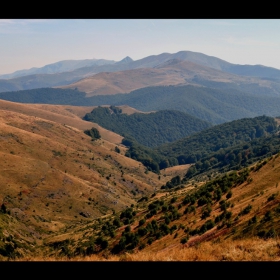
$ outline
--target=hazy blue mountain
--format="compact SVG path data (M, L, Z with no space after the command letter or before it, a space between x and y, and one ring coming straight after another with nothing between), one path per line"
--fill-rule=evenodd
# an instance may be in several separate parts
M121 64L133 62L133 60L128 56L126 57L120 61L115 63L116 64Z
M98 59L86 59L84 60L68 60L60 61L55 63L49 64L39 68L38 67L34 67L30 69L26 70L19 70L9 74L0 75L0 79L9 79L26 76L28 75L39 74L52 74L64 72L72 71L79 68L93 66L93 65L98 66L110 64L112 64L116 62L112 60Z
M216 57L206 55L202 53L187 51L181 51L174 54L164 53L157 55L153 55L134 61L128 57L118 62L102 60L96 60L100 62L98 63L93 62L93 65L81 66L83 65L75 65L76 69L70 71L68 67L66 72L43 74L37 74L30 75L34 69L27 73L26 70L17 71L14 77L9 79L8 81L3 79L3 75L0 78L0 92L11 91L44 87L51 87L71 84L83 78L91 76L101 72L115 72L140 68L152 68L172 59L176 59L188 61L214 69L237 75L249 76L263 78L279 83L280 79L280 70L275 68L258 65L242 65L232 64ZM60 68L58 63L57 67L63 71L63 67ZM48 66L45 66L45 71L47 71ZM59 71L57 70L48 70L51 71ZM26 75L20 77L19 75ZM9 76L4 76L6 78Z

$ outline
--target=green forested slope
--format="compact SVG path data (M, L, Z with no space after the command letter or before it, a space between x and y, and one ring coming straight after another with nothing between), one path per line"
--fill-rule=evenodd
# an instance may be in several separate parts
M135 113L130 115L122 114L122 110L114 106L108 107L98 107L92 110L92 112L85 115L84 120L95 122L107 129L122 135L132 137L139 143L148 147L155 147L165 143L171 142L203 130L211 126L211 124L189 115L185 113L173 110L164 110L147 114L143 113Z
M237 165L245 165L252 162L265 155L273 154L280 151L279 137L277 133L278 127L274 118L263 116L252 118L246 118L214 126L174 142L162 145L153 149L145 149L145 157L150 159L154 166L158 165L158 169L162 169L171 166L191 163L195 164L195 168L190 169L191 176L198 172L202 172L214 167L219 169L227 167L232 168ZM134 143L133 145L128 145L129 149L126 155L138 159L137 155L141 155L143 147L139 146Z
M277 130L277 124L274 118L263 116L252 118L246 118L214 126L205 130L185 138L179 140L169 144L165 144L155 149L156 151L165 156L172 156L177 158L180 164L187 163L191 162L186 162L188 157L191 156L194 158L193 162L200 159L204 155L226 148L245 143L257 138L273 133Z

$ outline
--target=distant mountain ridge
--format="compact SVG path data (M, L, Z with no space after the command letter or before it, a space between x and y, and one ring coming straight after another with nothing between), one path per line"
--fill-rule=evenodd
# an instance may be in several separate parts
M50 64L46 65L42 67L34 67L30 69L26 70L19 70L9 74L0 75L0 79L10 79L20 77L37 74L52 74L64 72L72 71L79 68L92 66L94 65L98 66L115 63L115 61L113 60L97 59L87 59L83 60L65 60Z
M177 59L183 61L188 61L196 64L202 66L232 74L241 76L256 77L279 84L280 78L280 70L275 68L258 65L239 65L230 63L215 57L196 52L188 51L181 51L174 54L167 53L163 53L159 55L153 55L134 61L129 56L118 62L100 60L99 64L89 65L78 68L71 71L52 74L35 74L7 79L3 79L3 74L0 78L0 92L12 91L45 87L51 87L64 86L76 82L81 79L95 75L102 72L118 72L128 70L143 68L158 68L161 64L173 59Z

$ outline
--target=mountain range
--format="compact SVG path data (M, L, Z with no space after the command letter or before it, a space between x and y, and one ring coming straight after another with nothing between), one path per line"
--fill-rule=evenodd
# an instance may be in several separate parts
M280 234L280 200L278 188L279 184L280 152L279 138L280 124L280 70L259 65L235 65L217 58L194 52L182 51L175 54L164 53L133 61L129 56L118 62L100 59L58 62L38 69L21 70L2 77L0 81L0 149L1 158L0 187L0 260L167 260L279 260L279 244L276 237Z
M240 84L259 85L267 89L272 88L272 93L277 94L276 92L279 88L280 70L270 67L259 65L240 65L232 64L218 58L199 53L188 51L181 51L174 54L165 53L150 56L134 61L131 58L127 57L120 61L116 62L104 60L100 60L94 61L94 65L82 67L80 67L84 61L76 63L73 60L67 63L72 64L71 68L66 66L66 62L60 62L41 68L35 69L32 75L32 70L17 72L10 74L9 78L3 79L3 74L0 83L0 92L47 87L53 87L69 85L85 78L101 73L119 72L138 69L140 74L145 76L145 70L141 69L147 69L146 79L152 74L151 80L142 85L137 81L136 85L133 85L133 75L137 75L135 71L123 73L132 75L132 78L120 79L126 84L129 80L132 85L124 87L116 85L114 93L128 92L135 89L149 85L156 85L161 82L166 85L170 83L162 80L163 77L168 80L169 74L172 81L175 76L178 81L174 81L170 84L179 84L187 82L197 84L202 84L206 82L211 82L224 84L230 81L235 87ZM61 69L57 73L47 74L45 69L56 69ZM99 78L106 83L106 75ZM224 75L220 79L216 75ZM68 70L64 72L61 72L63 68ZM182 62L188 62L186 65ZM103 94L97 92L94 94ZM195 71L191 70L196 67ZM186 77L187 81L183 81ZM115 83L121 82L117 80ZM222 71L223 73L216 71Z

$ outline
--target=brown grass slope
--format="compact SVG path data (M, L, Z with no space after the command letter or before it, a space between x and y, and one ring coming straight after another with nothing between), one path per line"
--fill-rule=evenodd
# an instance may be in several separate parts
M247 84L247 85L255 83L265 87L270 87L270 82L250 77L244 77L228 73L208 67L200 65L187 61L183 61L176 59L172 59L153 68L144 68L128 70L116 72L102 72L78 81L69 85L64 86L60 86L57 88L69 89L73 89L77 88L79 91L86 92L86 96L89 97L97 95L109 95L121 93L127 93L140 88L152 86L183 85L191 84L194 85L200 85L194 80L202 80L216 82L230 83Z
M101 135L102 139L118 144L120 143L123 137L111 131L105 129L95 123L89 122L82 120L82 117L87 113L92 111L97 106L79 106L57 105L35 104L24 104L2 100L0 100L0 109L20 113L31 116L36 116L48 120L60 123L61 124L68 125L74 128L81 130L91 129L93 127L97 128Z
M148 205L152 202L160 199L168 206L172 205L180 213L179 217L171 220L167 227L174 228L170 233L156 238L149 242L149 236L140 237L139 244L134 249L122 251L113 255L109 249L102 250L97 253L84 254L82 250L80 254L73 254L73 249L84 245L89 246L91 240L103 235L105 230L104 225L117 216L108 217L98 223L92 223L87 227L77 227L74 234L69 233L51 238L45 244L52 244L56 242L69 240L68 253L62 253L61 249L45 255L37 256L37 260L56 260L107 261L280 261L280 243L278 238L280 233L280 197L279 192L280 172L280 153L249 167L249 176L244 182L231 188L232 196L228 197L224 193L219 201L223 200L228 204L226 212L231 212L230 217L216 222L215 226L202 233L189 234L195 229L199 229L209 220L215 221L215 217L222 215L221 204L217 201L211 205L212 210L208 218L202 218L202 213L206 206L195 205L195 212L185 213L186 207L183 202L186 195L204 185L204 182L189 182L183 189L167 192L159 191L146 202L137 203L134 207L136 214L133 222L129 224L131 233L136 233L139 228L139 220L146 219L143 228L154 220L159 223L164 221L165 212L159 209L151 218L145 218L148 212ZM115 237L107 238L110 249L119 242L125 231L127 225L123 225L116 230ZM250 206L249 211L243 211ZM141 243L143 248L138 248ZM83 239L88 241L83 243ZM95 232L91 231L94 227ZM185 238L186 242L182 242Z
M94 141L82 131L86 128L90 128L95 125L81 120L77 115L84 113L82 109L69 106L19 104L3 101L0 110L0 205L5 205L9 214L0 212L0 247L11 239L25 244L29 249L37 244L41 244L44 237L64 230L68 227L76 224L86 222L125 208L144 195L150 194L168 179L163 177L160 181L157 175L151 172L147 174L142 164L124 156L125 148L120 145L121 154L115 151L117 137L111 142L104 139L105 131L101 131L102 138Z

